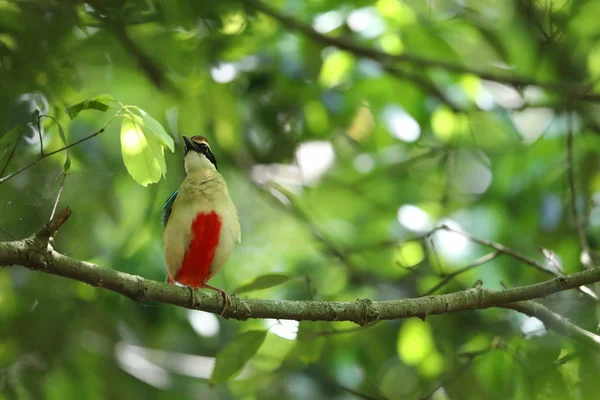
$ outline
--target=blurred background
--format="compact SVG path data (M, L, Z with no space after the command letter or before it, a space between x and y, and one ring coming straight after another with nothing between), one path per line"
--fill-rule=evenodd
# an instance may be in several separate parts
M594 203L600 189L598 166L600 119L594 91L600 76L600 0L414 0L204 1L178 0L0 1L0 134L34 119L36 110L60 121L69 144L100 130L115 112L85 111L71 121L64 108L105 92L124 104L137 105L158 120L174 138L176 152L165 151L167 175L157 183L141 187L127 172L121 154L118 122L110 123L105 132L70 149L71 165L58 207L70 206L74 213L57 237L56 249L75 258L158 281L165 281L160 208L184 178L181 135L207 135L240 215L243 237L225 268L210 283L231 292L265 274L283 274L291 278L277 287L243 294L266 299L387 300L467 289L479 279L492 290L544 281L559 269L569 273L583 269L599 236L600 214ZM378 323L361 328L353 324L258 320L239 322L163 304L133 302L119 295L78 282L17 267L0 268L0 399L130 399L358 399L593 399L598 394L598 355L568 339L545 330L540 321L510 311L493 309ZM29 236L48 220L62 179L64 152L44 159L0 185L0 241ZM208 383L217 353L244 331L269 329L265 343L236 378L215 386ZM594 302L573 290L546 298L545 304L593 332L598 323ZM548 274L450 231L427 232L442 223L477 237L496 241L523 253L547 268ZM3 177L39 156L40 134L28 127ZM569 191L567 145L569 131L573 136L575 206L585 222L579 236ZM55 124L45 118L41 134L47 152L64 146ZM464 272L460 270L486 254L485 262Z

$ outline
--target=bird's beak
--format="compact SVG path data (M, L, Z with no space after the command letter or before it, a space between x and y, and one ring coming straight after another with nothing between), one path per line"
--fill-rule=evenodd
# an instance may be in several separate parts
M191 150L195 147L193 141L189 138L185 136L183 136L184 144L184 153L187 154L187 152Z

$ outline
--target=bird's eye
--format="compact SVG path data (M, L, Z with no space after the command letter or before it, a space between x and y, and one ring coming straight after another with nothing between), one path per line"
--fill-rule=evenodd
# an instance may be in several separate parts
M209 149L207 145L203 143L199 145L201 146L200 147L201 151L205 153L205 152L209 151Z

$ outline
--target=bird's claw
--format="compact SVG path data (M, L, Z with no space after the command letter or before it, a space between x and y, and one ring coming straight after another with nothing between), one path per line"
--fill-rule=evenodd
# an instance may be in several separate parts
M231 301L230 301L229 297L224 290L219 290L219 292L223 298L223 307L221 312L220 315L221 316L223 317L227 307L231 305Z
M196 298L195 293L195 289L191 286L188 285L189 291L190 289L191 304L190 308L193 309L195 308Z

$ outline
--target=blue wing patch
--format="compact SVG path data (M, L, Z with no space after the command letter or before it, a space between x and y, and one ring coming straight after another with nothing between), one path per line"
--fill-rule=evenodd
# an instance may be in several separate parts
M167 226L166 225L170 217L172 209L173 204L178 194L178 190L176 190L167 200L164 205L162 209L162 222L163 228Z

